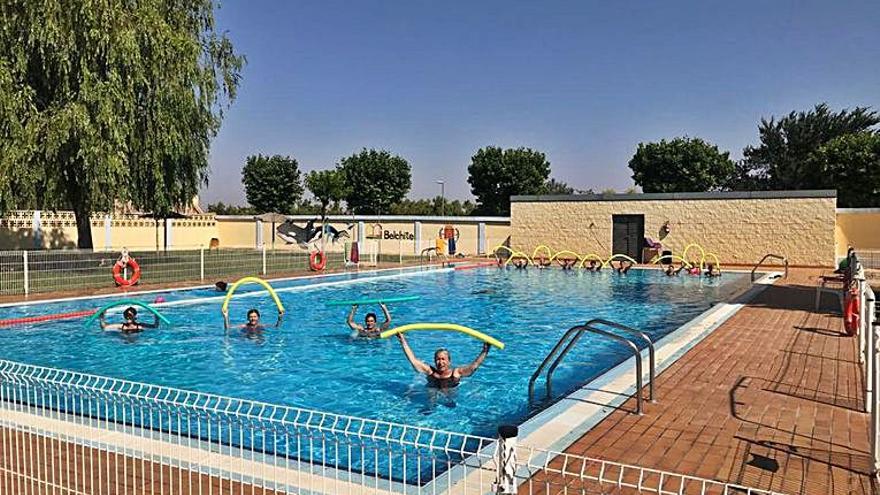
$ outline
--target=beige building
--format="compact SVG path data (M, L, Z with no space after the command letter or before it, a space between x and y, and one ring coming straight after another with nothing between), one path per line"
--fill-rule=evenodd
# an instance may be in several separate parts
M835 191L774 191L770 192L741 192L541 196L516 196L511 199L511 244L514 249L531 254L536 247L545 245L556 251L566 249L583 255L593 253L604 258L620 252L638 260L649 260L657 253L646 252L647 238L662 244L659 252L668 251L680 256L689 245L696 244L693 253L704 250L717 256L723 264L752 265L770 252L786 256L792 265L829 266L833 264L836 252L835 233L837 219ZM689 259L701 256L688 252Z

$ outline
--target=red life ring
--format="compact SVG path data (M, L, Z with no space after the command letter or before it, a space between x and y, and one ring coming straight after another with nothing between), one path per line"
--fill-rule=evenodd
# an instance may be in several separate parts
M855 336L860 325L860 308L858 295L852 291L848 291L845 295L844 302L844 327L848 336Z
M326 256L323 251L316 251L311 253L309 259L309 265L311 270L316 271L320 271L324 269L327 261Z
M113 277L117 285L122 286L131 286L136 284L140 278L141 272L139 265L135 259L129 258L127 262L118 261L113 267L112 271ZM122 275L122 271L126 266L131 268L132 272L130 279L125 279Z

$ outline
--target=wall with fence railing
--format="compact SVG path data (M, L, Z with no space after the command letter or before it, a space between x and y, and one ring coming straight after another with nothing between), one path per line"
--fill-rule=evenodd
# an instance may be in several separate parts
M849 247L856 249L863 262L868 261L866 254L869 252L880 253L880 208L838 208L835 235L837 247L837 255L844 258ZM872 268L880 268L879 263Z
M213 395L0 360L0 493L33 494L53 493L78 494L160 493L165 494L266 494L270 493L351 494L440 494L483 495L487 493L556 494L630 493L671 494L771 493L689 476L518 445L515 428L499 428L505 433L499 440L445 431Z
M177 282L210 282L248 275L273 276L309 270L309 253L280 250L244 248L207 249L196 248L161 251L150 249L130 249L130 255L137 260L141 270L140 284L165 284ZM113 288L115 284L112 274L112 269L118 258L118 253L110 252L71 250L43 251L0 251L0 295L19 295L63 291L76 291ZM327 269L338 269L344 267L343 253L328 253Z
M457 251L469 255L484 254L493 247L506 241L509 235L509 217L377 216L336 215L328 217L328 226L338 232L334 239L305 246L301 231L293 230L297 237L295 242L278 230L285 219L292 219L297 228L304 228L309 221L318 221L316 216L274 216L275 222L255 216L192 215L185 218L154 219L147 216L130 214L96 214L91 217L91 233L95 251L117 251L123 248L151 248L157 250L185 250L199 247L260 248L264 245L277 249L305 252L309 249L322 248L330 252L343 252L350 242L372 240L379 244L378 250L384 253L417 254L424 240L431 242L450 229L457 241ZM12 211L0 220L0 249L12 250L73 249L78 239L75 217L72 212Z

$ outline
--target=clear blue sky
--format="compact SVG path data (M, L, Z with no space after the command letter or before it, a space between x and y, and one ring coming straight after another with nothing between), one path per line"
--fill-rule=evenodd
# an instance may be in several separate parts
M858 106L880 107L880 1L565 1L445 1L227 0L218 13L218 24L248 58L238 99L229 110L212 148L210 185L202 196L203 203L219 200L244 204L240 170L248 154L288 154L297 158L303 170L327 168L363 147L386 148L408 159L413 167L412 198L440 194L436 179L446 179L446 195L455 198L470 198L466 169L474 152L483 145L526 146L545 151L552 165L552 175L578 188L625 188L632 185L627 163L639 142L685 135L706 138L739 159L744 145L757 142L758 119L827 102L834 108Z

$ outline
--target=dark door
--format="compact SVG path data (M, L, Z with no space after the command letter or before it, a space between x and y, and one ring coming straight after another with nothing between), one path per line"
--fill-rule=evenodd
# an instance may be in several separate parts
M612 240L613 254L624 254L638 261L642 261L641 256L644 239L644 215L613 215L613 235Z

